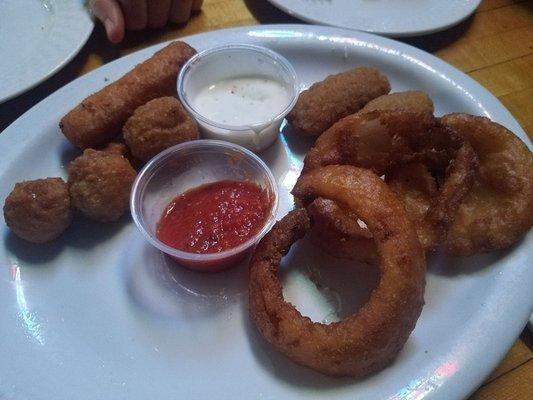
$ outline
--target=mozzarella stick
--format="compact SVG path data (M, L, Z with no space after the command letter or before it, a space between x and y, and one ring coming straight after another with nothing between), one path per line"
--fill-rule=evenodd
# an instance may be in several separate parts
M158 51L150 58L137 66L121 78L88 97L61 119L60 129L70 142L81 149L103 146L112 140L121 130L127 119L132 115L136 108L157 97L176 95L176 79L181 66L197 52L185 42L175 41Z

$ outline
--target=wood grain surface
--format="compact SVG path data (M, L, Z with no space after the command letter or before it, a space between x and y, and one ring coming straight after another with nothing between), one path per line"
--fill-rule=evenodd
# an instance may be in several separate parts
M533 141L533 0L484 0L474 15L459 25L446 31L422 37L402 39L406 42L436 55L460 69L479 82L495 95L511 112ZM69 64L54 76L30 91L12 100L0 105L0 130L2 130L32 106L62 86L87 72L124 55L156 43L196 33L236 26L266 23L299 23L299 21L273 7L265 0L205 0L202 11L194 15L188 23L183 25L170 25L163 29L127 33L126 38L120 45L112 45L107 42L103 28L98 24L84 48ZM471 399L484 400L533 399L533 358L531 333L526 329L499 366L472 396Z

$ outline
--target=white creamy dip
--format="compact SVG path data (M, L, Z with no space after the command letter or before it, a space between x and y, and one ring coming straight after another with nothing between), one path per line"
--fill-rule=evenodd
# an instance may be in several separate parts
M213 122L235 126L247 126L261 124L271 120L285 109L290 101L290 94L286 87L276 80L258 76L250 76L248 77L236 77L219 81L203 88L195 94L192 100L192 104L196 111Z

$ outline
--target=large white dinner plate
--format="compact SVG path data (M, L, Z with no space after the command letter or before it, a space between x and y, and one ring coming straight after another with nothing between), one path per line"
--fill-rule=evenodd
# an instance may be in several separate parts
M308 22L365 31L393 37L399 37L414 36L432 33L446 29L461 22L471 15L479 5L482 0L341 0L268 0L274 5L293 16Z
M93 22L85 6L85 0L1 0L0 5L0 85L0 103L5 101L35 86L58 71L75 56L86 42L93 29Z
M246 288L247 270L245 265L220 274L199 274L177 267L148 245L127 216L119 223L104 225L77 218L66 234L52 244L37 246L16 239L1 223L0 272L0 397L4 399L206 399L299 399L458 399L473 391L499 362L526 323L533 306L531 290L533 283L533 237L531 233L509 251L462 260L434 257L430 259L424 310L412 335L397 360L381 372L362 380L329 378L292 363L265 344L248 321ZM428 92L435 101L438 114L461 111L488 116L513 130L530 145L526 136L512 116L491 94L465 75L436 58L415 48L373 35L319 26L274 25L239 28L196 35L184 39L199 50L223 43L236 42L265 45L291 60L304 87L333 73L359 65L373 65L389 76L394 90L419 89ZM82 77L62 88L27 112L0 135L0 199L2 203L16 181L47 176L66 176L65 165L76 153L57 129L59 118L85 96L119 77L161 46L155 46L120 59ZM349 312L366 297L376 278L371 269L337 263L315 250L305 240L296 245L284 261L283 275L286 296L316 320L332 320ZM278 142L261 155L278 179L281 201L278 216L282 217L292 206L291 189L300 170L302 157L311 143L296 139L286 127ZM323 288L320 293L309 280L318 280Z

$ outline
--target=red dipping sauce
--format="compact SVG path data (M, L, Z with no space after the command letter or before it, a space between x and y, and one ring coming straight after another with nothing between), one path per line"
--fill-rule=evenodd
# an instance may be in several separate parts
M272 197L268 191L251 182L246 181L225 180L216 182L205 184L189 190L178 196L168 205L159 222L157 228L156 235L159 240L169 246L185 252L202 254L217 253L234 248L247 241L257 234L265 225L272 207Z

